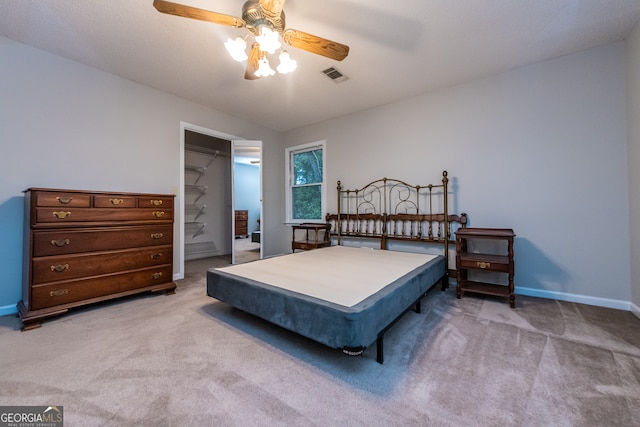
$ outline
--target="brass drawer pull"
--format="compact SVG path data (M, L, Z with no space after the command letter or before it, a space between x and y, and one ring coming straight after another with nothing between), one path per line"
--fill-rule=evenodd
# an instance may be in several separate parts
M114 205L120 205L124 203L124 200L122 199L109 199L110 203Z
M150 200L150 204L154 206L161 206L163 204L163 200L159 200L154 199Z
M159 218L163 217L165 214L165 212L163 211L154 211L153 214L154 217Z
M155 272L157 273L153 273L152 278L155 279L160 279L162 277L163 273L161 272Z
M151 259L156 260L158 260L162 257L162 253L157 253L152 255L151 254Z
M67 211L54 211L53 214L53 216L59 219L63 219L71 215L71 212Z
M51 240L51 243L53 246L62 247L70 244L70 240L68 239L62 239L58 240Z
M67 294L68 293L68 289L59 289L61 290L50 291L50 296L63 296Z
M163 238L163 233L153 233L152 235L151 233L151 238L155 239L159 239Z
M478 261L476 264L478 268L485 269L492 267L490 262L484 262Z
M69 264L61 264L57 265L52 265L51 267L51 271L58 272L62 272L69 269Z
M68 204L74 199L71 197L56 197L56 199L59 203L64 204Z

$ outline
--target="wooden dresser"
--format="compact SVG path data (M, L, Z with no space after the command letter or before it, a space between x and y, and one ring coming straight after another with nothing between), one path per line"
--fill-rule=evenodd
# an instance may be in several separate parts
M248 236L248 210L235 210L235 237L244 237Z
M17 305L24 330L39 327L42 319L67 312L69 308L147 291L174 293L176 286L173 280L173 229L174 195L95 192L32 188L25 191L23 298Z

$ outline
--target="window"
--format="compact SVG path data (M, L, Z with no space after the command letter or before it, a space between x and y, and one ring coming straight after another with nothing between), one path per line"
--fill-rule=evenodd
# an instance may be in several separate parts
M287 181L286 197L287 205L287 223L316 222L324 222L326 193L324 159L325 161L325 141L321 141L287 148L286 153Z

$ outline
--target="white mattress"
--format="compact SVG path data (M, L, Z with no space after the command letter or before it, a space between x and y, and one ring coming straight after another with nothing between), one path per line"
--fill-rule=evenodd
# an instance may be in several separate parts
M216 269L221 271L310 296L347 307L352 307L409 272L433 259L436 255L399 252L340 246L323 248Z

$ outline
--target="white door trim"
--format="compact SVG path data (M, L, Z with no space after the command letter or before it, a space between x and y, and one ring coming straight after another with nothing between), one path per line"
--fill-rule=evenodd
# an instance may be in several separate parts
M184 266L185 252L184 254L185 231L185 195L184 191L185 183L184 171L185 163L185 131L188 130L202 134L223 139L230 141L242 139L241 137L235 136L186 122L182 121L180 123L179 165L180 170L179 177L179 187L176 201L179 208L177 226L177 233L174 229L174 239L176 241L173 249L178 248L178 257L177 272L174 264L174 271L173 280L183 279L185 274Z

